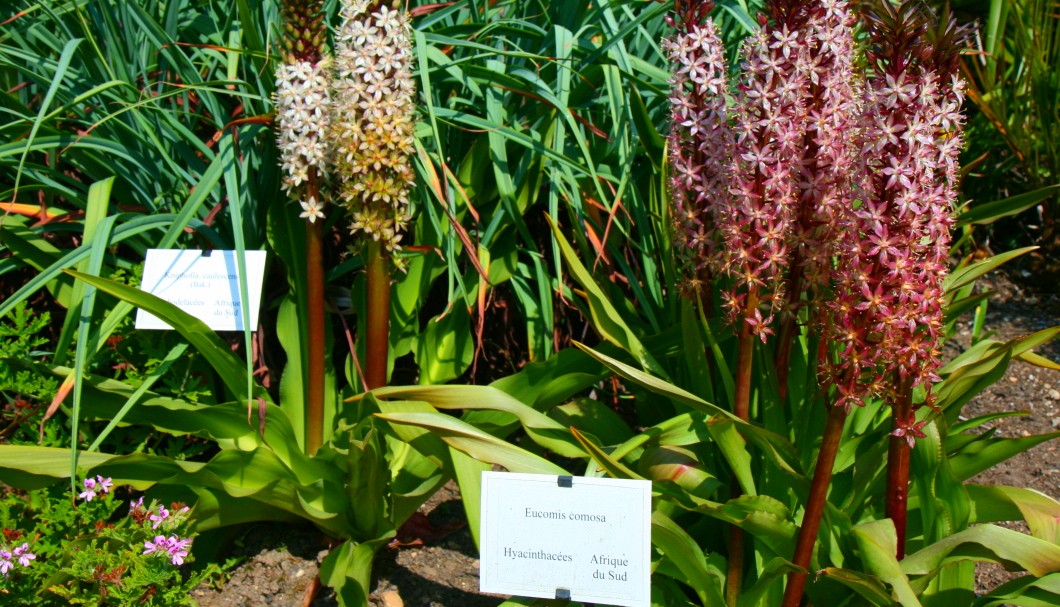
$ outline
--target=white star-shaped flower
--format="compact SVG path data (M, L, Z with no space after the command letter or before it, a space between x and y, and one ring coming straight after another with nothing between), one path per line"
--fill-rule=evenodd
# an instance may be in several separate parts
M299 217L308 219L309 223L314 223L317 218L324 218L321 206L318 206L318 202L314 197L310 197L307 201L300 201L300 204L303 210Z

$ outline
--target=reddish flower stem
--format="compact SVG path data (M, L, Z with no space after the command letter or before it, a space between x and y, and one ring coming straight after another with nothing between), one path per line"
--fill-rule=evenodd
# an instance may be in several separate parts
M779 329L777 335L777 343L774 361L781 403L786 399L791 351L798 327L796 306L803 286L802 269L797 258L793 265L789 282L789 300L786 313L782 315Z
M325 369L325 319L324 280L321 223L306 221L307 249L306 253L307 327L307 365L305 378L306 412L306 453L313 456L323 443L324 393ZM308 189L308 198L319 199L319 186L315 167L309 170Z
M390 295L389 261L380 241L370 240L366 246L367 284L366 355L365 366L366 390L387 386Z
M821 520L827 500L827 494L847 412L843 406L830 406L830 408L803 518L793 558L793 563L804 569L809 569L813 550L818 534ZM792 572L789 577L782 605L786 607L798 607L803 594L808 573Z
M749 417L750 390L753 361L754 337L751 323L742 320L739 331L738 354L734 395L733 412L739 418L746 421ZM728 553L728 569L726 581L726 602L731 607L735 605L739 597L742 583L745 535L741 528L734 526L730 530ZM758 305L757 295L753 292L748 294L745 318L752 317ZM738 497L741 493L741 489L734 476L732 484L732 498Z
M749 420L750 387L753 361L754 337L751 324L742 319L740 324L738 340L738 354L734 393L733 413L742 420ZM753 318L753 314L759 304L756 293L749 293L747 297L747 305L745 314L743 318Z
M894 522L897 538L897 547L896 558L900 560L905 556L909 475L910 446L902 436L891 435L889 444L887 485L886 492L886 515ZM896 390L896 400L892 408L892 430L897 430L912 417L912 395L908 379L899 380Z

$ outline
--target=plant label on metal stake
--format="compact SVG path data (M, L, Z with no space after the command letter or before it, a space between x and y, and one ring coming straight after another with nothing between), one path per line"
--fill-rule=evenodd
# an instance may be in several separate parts
M141 289L169 302L202 321L213 330L242 331L244 310L249 311L249 324L252 331L257 327L266 255L266 251L246 251L247 289L249 302L244 306L240 299L239 276L236 251L228 250L207 251L191 250L149 249L146 256ZM168 324L142 309L138 309L135 325L136 329L171 329Z
M651 481L494 472L483 472L481 499L481 562L480 591L543 598L559 598L590 603L632 607L647 607L650 603L650 543Z

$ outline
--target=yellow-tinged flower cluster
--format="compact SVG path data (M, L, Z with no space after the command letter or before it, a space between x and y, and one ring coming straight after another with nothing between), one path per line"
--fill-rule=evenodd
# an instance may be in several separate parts
M338 196L350 213L352 233L360 232L380 242L390 251L398 249L402 231L408 222L408 193L415 177L409 159L414 150L415 87L412 75L412 47L408 14L401 11L363 0L345 2L341 14L343 22L336 35L336 49L332 87L332 113L331 134L334 158L333 173L339 181Z

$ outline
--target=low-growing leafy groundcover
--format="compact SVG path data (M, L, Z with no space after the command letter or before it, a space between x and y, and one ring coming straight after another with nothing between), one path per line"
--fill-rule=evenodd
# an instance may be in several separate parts
M975 281L1034 247L991 255L974 227L1025 210L1052 191L971 206L960 196L965 138L965 69L975 31L922 1L799 0L649 3L627 0L602 3L176 0L45 0L1 15L0 293L1 480L4 484L0 590L5 604L190 605L189 587L220 575L223 530L259 521L309 522L332 539L318 576L343 605L367 605L374 555L440 486L458 482L473 538L479 538L480 473L488 469L652 480L652 603L660 605L1060 605L1060 501L1027 488L975 486L971 477L1060 433L1006 439L984 428L993 416L966 419L962 407L1001 377L1014 358L1056 373L1060 365L1035 352L1060 332L1060 326L1001 342L982 329L990 296ZM217 249L270 252L259 326L219 335L186 311L137 288L149 248ZM995 562L1023 575L982 595L975 595L974 563ZM975 317L971 347L944 361L941 347L964 313ZM167 322L173 331L136 331L128 314L139 307ZM996 524L1025 520L1028 534Z

